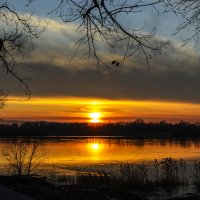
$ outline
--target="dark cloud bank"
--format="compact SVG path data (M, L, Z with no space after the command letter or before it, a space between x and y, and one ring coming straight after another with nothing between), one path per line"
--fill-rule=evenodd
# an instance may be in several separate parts
M133 68L125 71L124 68L112 70L107 73L101 72L103 73L97 74L95 69L78 69L80 70L66 69L48 64L39 64L33 64L29 70L28 76L32 78L28 82L32 91L32 96L67 96L90 97L117 99L132 99L155 100L173 101L200 102L200 95L199 91L200 79L200 70L193 73L188 73L184 71L153 71L142 68ZM23 89L20 89L18 83L6 76L2 76L0 81L3 88L6 88L13 95L23 95Z
M86 63L77 64L77 62L70 65L66 64L66 67L58 66L50 61L48 61L48 54L56 56L63 55L63 48L60 53L57 47L55 52L55 50L48 48L48 52L44 53L45 46L41 51L36 52L41 56L43 53L46 61L35 62L34 58L30 67L18 70L23 77L29 77L32 79L26 82L30 85L33 96L47 97L52 96L58 97L65 96L90 97L117 99L150 100L175 101L200 103L200 94L199 90L200 82L200 68L199 66L200 56L198 55L190 49L177 50L171 42L167 48L162 54L152 61L150 69L149 71L144 62L136 56L125 63L123 67L117 69L113 68L109 70L105 69L98 74L96 71L96 65L90 62ZM24 95L23 90L19 86L17 82L6 75L6 73L1 71L0 78L0 82L1 88L10 92L10 95ZM65 59L61 57L60 60Z

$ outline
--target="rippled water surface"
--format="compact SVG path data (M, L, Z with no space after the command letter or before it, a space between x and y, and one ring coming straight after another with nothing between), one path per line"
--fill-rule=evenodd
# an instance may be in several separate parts
M70 180L70 184L76 181L77 171L96 173L99 170L116 170L114 173L119 169L120 163L148 163L149 171L149 177L155 179L155 168L153 163L154 159L160 160L163 158L170 157L178 160L183 159L187 162L187 167L181 177L186 175L188 183L187 187L176 187L174 191L170 192L166 190L161 190L156 193L149 194L152 199L158 199L158 196L167 196L174 195L172 196L182 195L189 193L193 193L200 192L192 184L195 171L194 172L195 160L200 162L200 140L190 140L186 141L176 140L134 140L130 138L120 137L42 137L44 138L24 139L28 144L34 140L39 141L41 149L47 152L41 168L39 172L49 177L56 183L61 184L59 177L68 177L67 180ZM5 158L0 153L0 173L4 174L7 170ZM0 139L0 152L8 144L15 139L4 139ZM162 169L159 174L162 175ZM182 168L178 169L182 171ZM65 179L64 183L66 183Z
M48 160L57 163L65 164L76 163L80 165L83 164L89 163L93 164L98 163L128 162L139 162L148 161L165 157L172 157L176 159L182 158L187 160L200 158L200 141L168 141L146 140L134 140L122 138L73 138L69 139L67 138L55 140L47 140L43 142L48 151Z
M133 140L129 138L117 137L60 137L48 137L44 138L35 139L40 141L42 145L47 151L47 155L44 162L48 165L60 167L60 168L73 166L76 167L93 166L106 165L124 162L141 162L152 161L155 159L160 159L166 157L171 157L175 159L194 160L200 160L200 141L195 140L185 141L153 140ZM0 148L2 149L3 145L9 142L11 139L0 139ZM5 162L1 154L0 161L1 166Z

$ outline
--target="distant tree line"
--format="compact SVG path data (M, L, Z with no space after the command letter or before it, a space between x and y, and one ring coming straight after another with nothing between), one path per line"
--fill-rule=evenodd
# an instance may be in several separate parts
M103 124L101 123L97 124L87 123L68 123L46 122L43 121L39 122L29 122L9 124L0 124L0 137L28 136L38 136L36 137L45 136L126 136L140 139L151 138L180 138L184 139L191 138L196 138L200 137L200 123L190 123L182 121L176 123L172 123L164 121L156 122L145 122L141 119L137 119L136 121L130 122L123 122Z

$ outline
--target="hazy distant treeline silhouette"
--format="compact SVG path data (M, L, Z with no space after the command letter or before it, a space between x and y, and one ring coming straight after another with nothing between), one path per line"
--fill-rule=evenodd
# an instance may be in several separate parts
M200 137L200 123L189 123L182 121L173 124L169 122L164 121L156 122L144 122L141 118L132 122L123 122L102 124L80 123L67 123L47 122L41 121L43 122L29 122L10 124L0 124L0 137L11 136L99 136L97 135L106 136L129 136L135 138L183 138Z

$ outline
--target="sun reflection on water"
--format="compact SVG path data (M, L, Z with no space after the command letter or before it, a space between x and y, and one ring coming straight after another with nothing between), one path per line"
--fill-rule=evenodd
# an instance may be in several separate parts
M93 144L92 143L91 148L94 150L98 150L99 148L99 144L97 143Z
M48 152L48 154L45 159L45 163L49 164L49 166L53 165L62 166L71 166L69 165L78 166L82 166L96 164L109 164L125 162L137 162L154 161L154 159L161 159L164 157L171 157L175 159L194 160L200 159L199 153L200 149L200 141L179 141L157 140L135 140L120 138L105 138L97 137L69 138L62 139L56 140L50 137L44 140L44 145ZM4 164L4 160L0 154L0 167ZM5 141L0 142L0 149L2 148L2 144L7 142Z
M92 142L90 142L87 144L88 150L92 153L96 153L94 154L99 153L101 152L103 148L103 144L102 144L98 142L94 142L96 141Z

